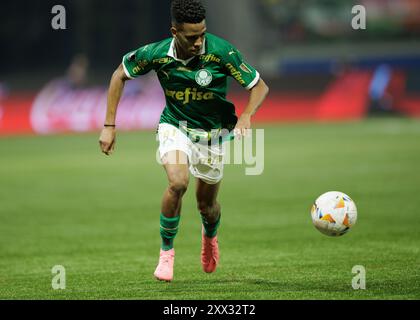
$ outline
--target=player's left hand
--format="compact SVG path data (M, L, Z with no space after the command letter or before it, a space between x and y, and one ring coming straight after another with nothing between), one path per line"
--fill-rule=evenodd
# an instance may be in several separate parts
M243 135L243 137L249 136L250 132L251 124L251 116L247 114L242 114L238 120L238 121L234 130L234 135L240 139Z

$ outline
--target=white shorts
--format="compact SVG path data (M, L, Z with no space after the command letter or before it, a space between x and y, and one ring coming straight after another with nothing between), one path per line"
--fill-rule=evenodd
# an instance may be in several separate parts
M216 184L222 180L223 176L223 168L224 144L220 144L216 143L212 145L196 143L193 143L181 130L174 126L169 124L164 123L159 125L158 129L159 147L159 154L161 160L168 152L177 150L185 153L188 158L189 169L192 175L208 184ZM177 163L175 159L173 163Z

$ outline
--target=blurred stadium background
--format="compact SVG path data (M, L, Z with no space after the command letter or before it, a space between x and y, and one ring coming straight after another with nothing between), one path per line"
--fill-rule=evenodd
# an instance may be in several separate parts
M52 298L277 299L420 298L419 217L420 151L420 0L203 0L208 10L208 31L221 36L233 43L261 73L271 89L269 97L254 119L254 127L265 128L265 172L261 176L245 177L243 167L228 167L221 196L224 212L220 238L222 253L221 267L213 277L202 274L199 263L200 224L192 189L186 195L181 230L176 241L177 255L175 283L163 287L151 277L157 259L159 240L157 219L161 194L166 182L162 171L155 161L156 144L153 133L164 105L164 97L153 73L127 83L118 114L119 141L112 159L101 155L97 142L105 115L107 87L112 74L126 52L170 35L169 0L135 0L113 1L86 0L32 1L1 0L0 8L0 298ZM354 230L340 239L330 239L318 233L311 224L309 210L316 196L333 189L348 193L358 204L359 221ZM67 290L51 290L51 266L63 263L68 273ZM367 267L367 291L351 290L351 268L358 263ZM351 29L352 6L360 3L367 8L367 30ZM53 30L51 8L58 3L66 8L66 30ZM230 96L241 113L249 94L232 81Z
M256 117L256 121L334 120L363 118L371 111L394 113L411 116L420 116L420 0L319 0L315 1L245 0L207 1L209 31L224 37L238 47L252 64L258 68L270 84L272 91L266 105ZM60 131L92 131L101 127L104 114L106 87L113 71L119 63L123 54L146 43L167 37L170 24L167 0L145 1L130 0L120 1L60 1L67 11L66 30L53 30L50 22L53 16L51 9L55 3L47 1L27 1L24 11L16 1L4 0L1 5L1 37L3 44L0 54L0 93L1 101L0 134L27 133L50 133ZM163 94L152 75L129 84L120 109L119 129L153 128L163 107ZM368 12L367 30L355 30L351 29L352 7L356 4L363 4ZM247 94L233 84L231 98L241 107Z

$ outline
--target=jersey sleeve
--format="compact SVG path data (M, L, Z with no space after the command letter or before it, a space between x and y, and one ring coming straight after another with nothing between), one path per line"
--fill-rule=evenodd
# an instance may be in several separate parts
M123 67L125 73L128 78L133 79L141 75L146 74L153 69L153 49L151 45L147 45L136 50L130 52L124 55L122 62Z
M257 70L256 70L244 60L242 55L235 47L231 47L226 53L224 59L226 69L228 75L234 78L240 85L250 91L258 82L260 78L260 75Z

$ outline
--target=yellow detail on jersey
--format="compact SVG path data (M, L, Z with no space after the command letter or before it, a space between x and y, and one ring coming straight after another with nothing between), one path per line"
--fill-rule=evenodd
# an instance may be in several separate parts
M206 62L213 62L220 63L221 61L221 59L216 56L212 54L208 54L206 55L202 55L200 56L200 60L204 60Z
M191 69L186 67L181 66L177 68L177 72L178 71L193 72L192 71Z
M191 101L211 100L215 99L214 93L212 92L207 92L197 91L197 88L187 88L183 91L174 91L166 89L165 90L165 95L169 97L183 102L183 104L187 104Z
M137 66L132 69L132 73L134 74L138 74L139 72L143 71L148 64L148 61L146 60L140 60L137 64Z
M171 61L173 59L169 57L162 57L164 58L155 59L153 60L153 64L165 64Z
M245 83L245 81L243 80L241 72L236 69L231 63L229 63L225 65L229 70L233 78L234 78L242 85L246 84Z

